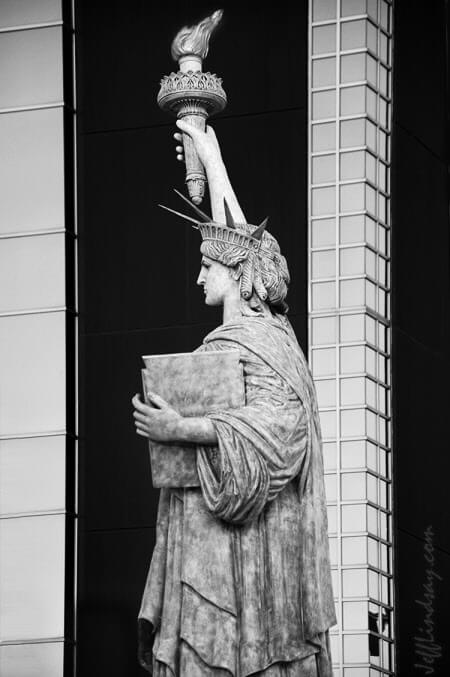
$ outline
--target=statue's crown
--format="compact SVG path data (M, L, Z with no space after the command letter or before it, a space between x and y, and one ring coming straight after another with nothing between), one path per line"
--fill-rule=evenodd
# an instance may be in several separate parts
M159 206L191 222L194 228L199 230L203 241L211 241L220 242L231 247L239 247L260 256L266 257L276 262L280 259L280 254L273 250L265 246L263 236L268 220L267 216L259 226L248 224L240 224L235 222L232 216L226 199L224 197L224 204L226 224L222 224L215 222L181 193L175 189L175 192L185 201L186 201L195 212L199 218L195 219L163 205Z

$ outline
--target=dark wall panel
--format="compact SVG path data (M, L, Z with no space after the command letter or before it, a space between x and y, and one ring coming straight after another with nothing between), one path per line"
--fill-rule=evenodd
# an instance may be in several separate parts
M393 443L395 579L397 674L401 677L416 674L450 674L450 656L445 649L446 619L450 602L450 584L447 575L450 560L449 519L447 478L450 472L450 460L447 428L450 408L450 342L449 319L450 294L449 207L449 128L448 1L442 0L425 4L417 0L397 0L395 4L393 97L394 103L392 186L393 202L392 252L393 336L392 356L393 374Z

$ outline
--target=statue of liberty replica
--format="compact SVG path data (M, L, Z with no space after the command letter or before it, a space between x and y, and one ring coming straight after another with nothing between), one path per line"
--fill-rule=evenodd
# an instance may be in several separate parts
M336 622L331 581L320 428L315 391L309 368L286 315L289 278L287 263L275 238L266 230L266 221L257 226L248 223L230 182L213 128L178 117L177 160L188 162L186 138L204 168L209 188L212 216L208 217L194 205L194 220L202 239L200 272L197 283L203 290L206 305L223 307L223 323L208 335L196 352L238 350L245 384L245 404L239 408L215 411L199 417L184 417L155 392L147 392L145 405L137 394L133 399L136 433L150 440L165 445L169 454L173 443L195 446L198 487L161 489L156 541L138 619L138 656L141 666L157 677L332 677L328 631Z

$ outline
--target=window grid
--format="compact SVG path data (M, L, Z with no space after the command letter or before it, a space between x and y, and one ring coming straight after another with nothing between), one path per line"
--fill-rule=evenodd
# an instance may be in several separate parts
M393 674L392 567L390 408L390 155L392 4L390 0L361 0L359 4L349 0L314 0L310 3L309 214L309 357L317 390L324 442L324 460L332 567L338 624L331 632L335 674L341 677Z

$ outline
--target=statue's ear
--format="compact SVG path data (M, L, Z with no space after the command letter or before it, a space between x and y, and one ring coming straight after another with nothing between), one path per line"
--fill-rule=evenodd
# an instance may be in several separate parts
M234 266L230 267L230 275L234 280L238 281L240 278L242 274L242 269L243 267L241 261Z

